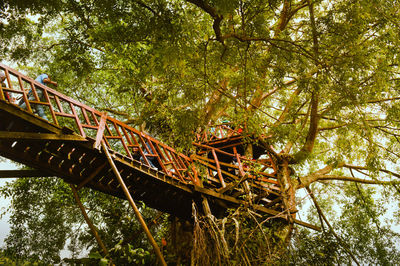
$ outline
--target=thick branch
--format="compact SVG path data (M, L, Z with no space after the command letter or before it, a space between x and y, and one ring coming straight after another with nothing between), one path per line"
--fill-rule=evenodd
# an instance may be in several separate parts
M278 175L277 178L280 185L283 204L288 213L288 219L291 223L293 218L295 218L295 214L297 211L296 207L295 194L295 188L293 185L292 179L290 178L291 170L289 169L288 162L287 160L284 160Z
M317 181L319 176L325 175L329 173L334 169L343 167L346 164L342 163L338 163L338 164L327 165L327 166L307 176L301 177L299 177L299 183L296 188L297 189L309 186L312 183L316 181Z
M317 33L315 22L314 11L314 7L312 2L311 1L311 0L306 1L308 2L310 16L311 28L312 26L313 44L314 54L316 62L318 62L319 51L319 47Z
M368 184L375 184L386 185L399 184L399 181L387 181L371 180L363 179L352 177L345 176L329 175L322 175L316 177L316 181L329 180L334 180L347 181L359 183Z
M318 124L319 120L318 109L319 97L318 86L314 89L312 94L311 107L310 121L310 125L308 133L305 144L301 150L301 152L310 153L312 151L318 131ZM310 19L312 30L313 40L314 58L317 66L318 62L319 52L319 47L316 27L314 14L313 3L309 0L308 1L309 11L310 15Z
M227 90L228 86L228 82L225 80L223 80L220 85L220 88L214 90L207 103L203 110L202 119L203 120L205 124L208 124L211 120L213 115L214 113L215 115L217 106L220 102L225 91Z
M284 3L279 19L276 25L274 37L277 37L285 28L289 21L290 17L291 2L293 1L289 0L285 0ZM293 14L291 15L292 17L293 15Z
M303 147L302 150L307 152L311 152L314 146L314 145L318 130L318 126L319 118L318 111L319 93L317 92L313 92L312 97L311 103L310 124L309 131L306 140L306 142Z
M290 151L293 146L295 141L300 137L307 123L309 114L310 114L311 110L311 108L308 108L307 115L303 120L302 124L297 133L297 136L295 140L293 141L288 141L288 142L285 146L285 147L282 152L286 154L289 154Z
M299 177L298 179L299 183L297 184L296 189L297 189L309 186L312 182L327 180L338 180L354 182L368 184L374 184L387 185L398 184L398 181L388 181L370 180L351 177L343 176L331 175L327 175L334 169L344 167L351 169L358 170L369 170L365 167L349 165L344 163L340 163L336 165L329 165L307 176ZM395 173L385 169L379 169L379 171L395 176L400 178L400 174Z
M342 166L350 169L361 170L370 170L367 167L357 166L345 164ZM384 169L378 169L378 171L393 175L394 176L398 178L400 178L400 174L395 173L391 171Z
M250 106L250 110L254 110L260 107L262 103L265 99L273 94L279 90L278 86L270 91L266 92L263 92L261 88L258 88L256 92L255 93L256 97L252 99Z
M377 99L373 100L369 100L368 103L378 103L390 101L400 100L400 97L393 97L391 98Z
M280 124L284 121L286 117L289 112L290 108L293 104L295 100L302 90L301 88L297 88L293 93L287 102L285 107L283 111L278 119L279 120L275 122L274 126L278 126Z
M216 39L223 44L224 44L224 40L222 37L220 26L222 19L223 21L223 16L217 13L216 9L209 5L209 4L202 0L186 0L189 2L195 5L200 8L211 16L214 20L213 25L213 29L216 35Z

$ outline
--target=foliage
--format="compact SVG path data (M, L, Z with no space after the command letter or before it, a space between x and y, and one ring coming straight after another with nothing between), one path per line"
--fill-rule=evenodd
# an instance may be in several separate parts
M0 3L0 56L32 76L45 71L52 74L62 92L138 127L143 125L156 137L181 149L190 150L194 133L220 121L223 117L242 127L249 136L268 136L268 145L277 151L276 158L283 188L287 188L284 209L290 209L300 202L291 202L296 191L311 187L321 207L320 211L312 210L309 216L316 223L324 213L332 223L322 236L301 230L295 238L292 259L307 263L328 263L330 259L338 263L349 263L350 252L362 263L390 264L398 251L391 247L398 238L391 228L381 222L386 214L378 198L390 198L398 204L399 137L399 58L400 6L398 1L386 0L335 1L317 0L243 0L239 1L205 0L78 1L72 0L40 1L5 0ZM57 261L57 250L63 245L70 230L65 221L78 222L77 214L67 219L62 202L72 201L64 195L67 188L58 181L19 181L2 191L15 199L13 229L6 246L12 254ZM131 230L133 218L125 219L126 204L99 194L85 191L87 203L97 213L105 212L109 215L93 216L107 242L113 246ZM48 226L52 214L61 234L55 235L51 246L46 242L44 228ZM253 246L237 253L257 256ZM347 252L338 248L336 243L348 243ZM43 190L44 183L56 187L53 192ZM393 225L398 225L399 216L395 206ZM38 218L31 221L27 212L32 209ZM148 245L141 242L132 244L133 250ZM331 183L328 187L311 185L317 182ZM383 185L373 190L364 183ZM39 197L29 186L49 197ZM305 249L307 244L316 248L311 253ZM33 203L45 203L34 211ZM22 191L31 201L22 200ZM360 183L356 185L346 185L344 181ZM291 177L283 177L289 168ZM336 238L334 232L343 238L342 242ZM247 230L253 230L255 224L250 224ZM22 248L23 240L30 245ZM40 239L35 245L33 237ZM82 237L79 241L90 242Z
M3 265L8 265L12 266L23 265L23 266L28 265L32 265L36 266L41 265L49 265L45 263L37 260L21 260L10 257L7 255L2 251L0 251L0 264Z
M98 252L99 248L84 220L81 213L74 200L70 187L60 179L52 178L33 178L28 179L19 179L2 188L1 194L12 199L12 205L7 211L11 213L10 221L11 227L11 232L5 240L4 254L17 260L41 261L45 263L52 264L61 262L60 251L67 249L71 252L72 258L82 257L87 251ZM119 254L127 249L133 255L133 259L144 258L147 262L154 261L155 257L149 255L145 256L151 248L147 242L138 222L126 202L95 191L83 189L80 193L81 200L87 209L89 217L96 226L100 236L107 247L114 247L111 253L121 260L125 258ZM145 219L152 219L157 212L142 205L141 210ZM152 226L153 233L158 232L161 228L161 224ZM69 238L70 244L66 243Z
M334 230L339 233L340 239L334 235L333 231L326 227L322 232L312 232L298 226L294 234L288 255L291 264L297 265L301 264L314 265L332 265L353 264L348 252L354 252L360 265L392 265L397 263L397 257L400 255L397 246L400 240L400 235L392 229L393 221L381 219L391 217L390 210L384 206L384 202L397 196L399 194L391 190L372 193L376 189L371 186L364 188L358 185L351 184L347 184L339 190L332 191L332 186L328 185L324 188L315 188L315 191L319 191L319 201L333 225ZM314 213L314 223L319 223L317 213ZM328 190L334 193L327 193ZM376 197L377 193L380 197ZM338 215L337 211L341 211Z

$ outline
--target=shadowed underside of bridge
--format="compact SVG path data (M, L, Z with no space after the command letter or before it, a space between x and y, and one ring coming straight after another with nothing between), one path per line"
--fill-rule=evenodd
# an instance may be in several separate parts
M194 202L202 213L202 200L206 198L214 215L222 217L228 208L244 205L251 205L256 212L285 218L279 186L276 177L276 167L265 145L253 145L255 158L248 159L243 156L244 150L243 138L239 130L235 130L226 125L218 126L198 137L194 144L198 152L189 156L180 153L146 134L128 126L123 123L39 83L0 63L0 68L7 76L6 84L0 87L0 155L4 157L38 170L48 175L60 177L66 182L75 185L78 190L87 187L121 198L125 196L104 151L100 149L102 143L107 146L113 160L133 199L142 201L151 207L188 220L192 219L192 207ZM47 115L46 120L33 113L42 107ZM301 221L294 220L299 224L315 229L317 228ZM26 103L26 109L18 107L22 101ZM251 199L244 197L250 190L252 194ZM254 172L255 162L258 170Z
M108 194L122 198L125 197L104 153L92 147L93 143L67 130L52 125L33 115L27 113L15 106L10 105L0 101L0 155L33 168L41 170L45 174L53 175L61 178L68 183L75 184L79 188L86 186ZM114 160L133 198L144 202L154 208L187 219L191 217L191 200L197 200L196 192L188 186L181 185L176 181L168 179L165 175L146 166L139 162L113 154Z

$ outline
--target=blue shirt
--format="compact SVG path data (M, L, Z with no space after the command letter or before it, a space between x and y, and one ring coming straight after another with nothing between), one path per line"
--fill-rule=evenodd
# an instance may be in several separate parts
M42 74L38 76L35 80L44 85L45 85L44 80L49 78L47 74Z

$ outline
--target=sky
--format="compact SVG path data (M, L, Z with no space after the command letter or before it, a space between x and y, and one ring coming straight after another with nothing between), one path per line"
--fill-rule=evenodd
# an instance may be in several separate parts
M4 248L4 241L6 237L10 231L9 219L10 217L9 213L5 213L0 219L0 248ZM18 169L16 164L15 164L11 161L2 157L0 157L1 158L0 165L0 170L13 170ZM7 209L11 203L11 201L10 200L0 196L0 213L1 213ZM9 178L0 178L0 187L2 187L6 185L6 183L15 179ZM61 258L70 257L71 253L67 250L65 249L61 251Z

